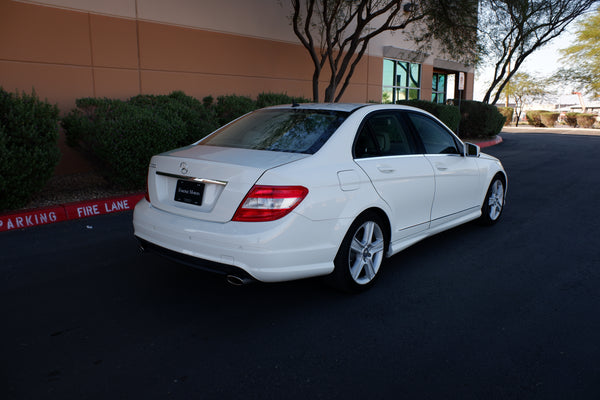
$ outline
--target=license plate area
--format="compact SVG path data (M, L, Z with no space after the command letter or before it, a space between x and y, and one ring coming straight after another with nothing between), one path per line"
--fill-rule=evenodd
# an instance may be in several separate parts
M174 199L175 201L199 206L202 205L203 196L204 188L204 184L200 182L189 180L185 180L179 179L177 182Z

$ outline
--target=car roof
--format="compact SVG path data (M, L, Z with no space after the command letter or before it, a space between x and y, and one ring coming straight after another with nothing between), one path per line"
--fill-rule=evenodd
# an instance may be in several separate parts
M318 110L337 111L352 112L358 109L368 105L367 103L298 103L290 105L290 104L274 106L268 108L281 108L285 109L290 108L295 109Z
M341 111L351 113L362 108L367 108L371 110L397 109L412 110L423 112L423 110L410 106L390 104L366 103L302 103L298 104L290 104L267 107L270 109L284 109L307 110Z

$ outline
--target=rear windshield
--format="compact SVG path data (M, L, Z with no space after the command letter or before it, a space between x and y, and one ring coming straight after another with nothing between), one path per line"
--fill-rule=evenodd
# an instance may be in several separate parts
M298 153L313 154L320 149L323 145L347 117L350 113L337 111L278 109L267 109L256 111L219 130L199 142L202 145Z

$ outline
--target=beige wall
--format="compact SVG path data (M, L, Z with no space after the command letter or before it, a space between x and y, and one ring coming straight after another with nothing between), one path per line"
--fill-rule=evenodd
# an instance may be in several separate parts
M4 38L0 43L0 84L7 90L31 91L33 87L40 96L58 104L64 113L73 107L75 99L88 96L126 98L140 93L157 94L180 90L199 98L210 95L236 94L254 96L262 92L275 91L312 98L312 64L304 48L299 44L288 42L187 27L109 15L111 4L115 6L114 14L131 14L136 4L131 2L107 2L101 10L98 2L46 1L62 8L6 0L0 0L0 37ZM360 64L344 97L343 101L359 101L378 100L380 96L381 70L381 57L366 57ZM138 10L142 4L146 16L159 11L149 7L150 1L138 1ZM86 6L102 14L70 10L73 5Z
M182 90L197 97L235 93L253 96L263 91L275 91L312 98L311 80L313 68L307 53L297 40L289 24L290 7L287 1L271 0L102 0L0 0L0 85L9 90L36 90L41 96L59 104L63 112L74 106L74 99L87 96L126 98L141 93L167 93L173 90ZM381 61L384 45L410 50L412 46L400 32L382 34L371 42L366 57L360 64L344 97L344 101L379 101L381 93ZM431 74L434 55L428 55L423 62L422 98L430 99ZM321 85L321 93L326 85L325 79Z
M422 99L430 101L432 96L432 86L433 72L434 68L433 65L423 63L421 69L421 92L420 97Z

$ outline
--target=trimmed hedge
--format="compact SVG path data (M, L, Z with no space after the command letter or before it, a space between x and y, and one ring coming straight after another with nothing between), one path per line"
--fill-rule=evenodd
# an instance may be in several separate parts
M456 133L459 125L460 117L460 113L457 106L435 103L430 101L420 100L401 100L396 102L396 104L410 106L425 110L438 118L454 132Z
M20 95L6 92L0 86L0 211L19 208L25 206L31 197L43 188L52 175L60 157L58 146L58 119L59 112L57 106L44 101L39 100L34 92L30 95L24 93Z
M506 121L506 117L502 115L496 106L477 101L469 100L462 100L460 104L461 116L459 134L460 138L470 138L474 139L481 138L490 138L495 136L500 133ZM457 99L453 102L457 103Z
M529 125L537 127L544 127L544 124L542 123L541 116L542 113L546 111L543 110L532 110L526 112L526 118L528 122Z
M203 99L203 104L215 114L220 127L241 116L256 109L283 104L304 103L311 102L307 99L302 97L293 97L286 94L272 93L271 92L258 94L256 102L247 96L230 95L217 97L215 104L211 95Z
M576 127L577 125L577 115L580 113L572 112L567 112L565 115L565 123L570 126L572 127Z
M437 117L462 138L487 138L496 136L502 129L507 118L501 114L497 107L481 102L469 100L462 100L460 104L460 112L458 106L458 100L453 101L454 105L440 104L422 100L407 100L395 102L398 104L412 106L426 110Z
M181 92L175 92L165 96L141 95L133 97L126 101L106 99L85 98L76 100L77 107L61 120L68 142L71 146L79 146L98 163L107 180L118 186L130 188L143 188L146 181L148 162L153 155L192 143L200 139L218 127L217 117L199 101Z
M543 112L539 114L541 119L542 124L546 127L553 127L557 121L559 117L560 113L552 112Z
M582 128L592 128L594 124L596 121L596 116L592 114L578 114L576 118L578 126Z
M264 93L255 101L248 97L235 95L219 96L216 100L210 95L200 101L179 91L166 95L139 95L124 101L111 99L83 98L76 101L77 108L73 110L62 119L62 125L65 130L68 145L82 149L98 165L108 181L118 186L134 189L143 188L146 182L148 162L153 155L193 143L225 124L243 115L260 107L297 102L309 102L301 97L291 97L284 94Z
M219 96L215 105L214 106L214 111L217 116L218 124L221 126L257 108L256 102L249 97L245 96L231 95Z
M278 105L286 104L303 103L308 103L312 101L302 97L295 97L289 96L286 94L273 93L269 92L267 93L262 93L257 96L256 104L256 108L261 108Z
M509 125L512 121L512 120L514 113L514 108L510 107L498 107L498 111L506 118L504 125L505 126Z

